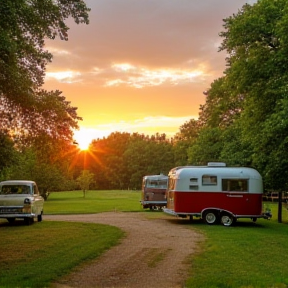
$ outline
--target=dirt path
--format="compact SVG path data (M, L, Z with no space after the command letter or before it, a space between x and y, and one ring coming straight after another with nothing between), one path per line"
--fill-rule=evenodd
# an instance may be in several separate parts
M197 244L205 238L192 230L187 228L179 223L179 219L166 217L159 219L146 219L142 213L135 213L109 212L90 215L45 215L43 220L54 220L73 221L108 224L119 227L127 233L127 237L118 245L109 250L98 259L65 277L58 282L53 284L54 288L74 287L129 288L149 288L153 287L162 288L177 288L184 287L184 283L187 278L187 272L191 265L188 261L190 256L199 251Z

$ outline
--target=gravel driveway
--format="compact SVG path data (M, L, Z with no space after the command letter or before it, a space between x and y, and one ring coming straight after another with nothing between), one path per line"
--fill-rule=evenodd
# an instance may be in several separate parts
M84 215L45 215L43 220L73 221L108 224L123 229L128 236L122 240L120 244L112 248L96 260L65 277L58 282L52 284L54 288L74 287L129 288L149 288L153 287L162 288L179 288L184 286L188 271L191 266L191 260L189 264L190 257L199 251L199 242L204 240L204 236L180 224L181 219L173 218L164 216L158 219L148 219L141 213L108 212L104 213Z

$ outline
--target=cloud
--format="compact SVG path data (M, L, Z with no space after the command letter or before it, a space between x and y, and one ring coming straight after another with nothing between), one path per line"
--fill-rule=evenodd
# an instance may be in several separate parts
M58 82L63 83L70 83L81 82L81 73L76 71L59 71L57 72L47 72L46 75L46 81L48 81L52 79L56 79Z
M48 64L46 76L45 89L60 89L78 111L83 120L79 125L105 132L121 131L147 133L174 133L191 115L199 113L199 106L205 103L203 91L207 90L212 82L223 75L225 68L225 51L219 53L218 48L223 40L219 36L219 32L223 31L223 20L239 10L248 1L242 0L136 0L84 0L91 9L89 25L77 25L69 18L69 41L47 40L46 47L53 55L53 62ZM257 0L249 0L250 5Z
M203 71L195 69L196 70L174 69L166 69L162 68L156 69L151 69L144 67L138 66L134 66L128 63L121 63L117 64L113 64L111 68L115 71L117 79L112 79L106 82L105 86L118 86L122 84L136 88L141 88L149 86L159 86L163 84L178 85L185 83L189 83L195 81L195 77L196 78L203 75Z
M99 85L101 80L104 87L124 85L135 88L140 88L164 85L172 85L172 86L190 83L198 81L200 77L204 77L206 73L204 65L201 65L195 69L183 68L174 69L168 68L149 69L148 67L134 66L128 63L114 63L108 69L95 67L89 72L85 73L78 71L69 71L47 72L46 75L46 81L54 79L61 83L68 83L83 82L87 81L87 85L95 76ZM110 77L107 79L107 74Z

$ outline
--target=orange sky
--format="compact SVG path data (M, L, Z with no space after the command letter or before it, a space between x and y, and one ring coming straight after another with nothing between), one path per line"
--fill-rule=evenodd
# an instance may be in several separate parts
M69 22L69 41L54 40L46 42L46 47L54 56L52 64L48 64L44 88L50 90L60 90L73 107L78 107L78 115L84 118L80 123L80 134L75 134L76 140L89 143L92 139L108 135L113 131L150 134L163 133L172 136L179 131L179 127L191 118L197 118L200 104L204 104L205 98L203 93L215 79L221 76L225 66L225 53L217 51L222 39L217 35L222 31L223 19L235 13L247 2L251 4L256 1L232 0L98 0L86 0L87 6L91 8L89 25L79 25Z

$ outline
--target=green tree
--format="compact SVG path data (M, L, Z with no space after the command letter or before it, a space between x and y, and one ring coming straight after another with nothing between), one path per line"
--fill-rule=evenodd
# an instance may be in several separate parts
M129 180L128 185L133 189L140 189L142 181L143 176L148 175L157 175L161 173L167 175L171 168L175 166L173 150L172 144L168 140L159 141L157 139L157 135L152 135L152 137L142 137L132 138L124 154L124 159L125 165L129 174Z
M286 157L287 153L287 117L288 49L288 3L284 0L273 1L267 0L262 0L251 6L247 4L236 14L224 20L224 31L219 34L224 38L220 49L228 52L225 83L234 83L234 95L241 95L243 98L241 115L238 120L241 125L242 143L250 143L251 164L257 168L264 177L265 185L278 190L287 190L287 182L288 174Z
M88 190L90 189L90 185L93 183L94 179L94 174L92 173L88 170L83 170L81 174L76 180L80 187L83 192L83 196L85 199L86 195L86 190Z
M194 165L206 165L208 162L219 161L223 144L221 140L222 130L219 128L202 128L197 139L188 149L188 160L189 164Z
M131 135L128 133L113 132L106 138L96 140L92 141L90 148L90 154L87 155L88 159L89 166L87 168L95 174L95 178L96 182L98 188L101 187L101 189L127 189L127 169L124 163L123 159L123 155L127 148Z
M68 40L68 27L64 22L69 18L73 18L77 24L82 23L88 24L88 14L89 10L83 0L59 0L53 1L31 0L6 0L0 2L0 72L0 130L8 129L13 137L21 135L24 136L28 131L35 134L40 130L55 136L72 137L71 128L77 128L77 122L80 118L76 115L76 108L70 106L70 103L66 101L59 91L46 91L40 88L44 81L46 64L52 61L52 54L45 50L45 39L49 38L53 39L57 36L64 40Z
M45 201L49 196L49 192L54 191L58 191L69 190L75 187L75 184L71 178L65 172L62 166L58 165L55 163L47 161L47 159L41 159L39 152L35 150L35 148L31 147L25 149L18 153L17 162L10 166L9 173L9 178L12 179L33 180L37 183L40 193L44 197Z
M227 81L227 77L221 77L213 82L209 90L205 92L206 98L205 104L200 106L199 120L198 121L200 127L207 127L214 128L218 127L225 128L232 124L237 119L238 119L240 114L243 109L243 95L239 93L235 87L236 83L231 83Z
M10 177L10 168L17 163L18 159L18 151L15 149L14 144L9 135L0 132L0 181L5 180Z
M175 163L175 166L183 166L188 164L188 154L187 156L188 148L197 140L201 126L199 121L194 119L190 119L190 120L186 122L182 125L179 127L179 131L175 136L172 141L174 154Z

